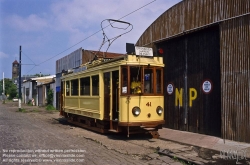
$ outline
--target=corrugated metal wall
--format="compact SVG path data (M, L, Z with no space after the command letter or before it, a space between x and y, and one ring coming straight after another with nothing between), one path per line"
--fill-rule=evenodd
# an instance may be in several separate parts
M186 31L190 30L210 24L222 20L241 15L245 14L250 12L250 0L183 0L183 1L174 6L168 10L164 13L151 24L145 31L139 39L136 45L142 46L146 45L153 48L153 42L174 36L179 34L183 34Z
M78 49L66 56L65 56L62 58L56 61L56 74L61 73L63 69L65 70L72 69L78 67L82 64L82 48L80 48Z
M158 45L170 39L177 38L181 38L195 31L199 31L213 25L219 25L220 29L220 46L221 94L221 137L237 141L250 142L250 138L249 134L250 130L250 52L250 29L249 25L250 15L250 0L183 0L183 1L172 7L156 19L145 31L135 45L152 47L155 53ZM180 113L177 115L170 112L165 113L173 118L168 118L167 124L173 128L184 129L176 125L173 123L178 123L182 124L182 114ZM185 66L175 65L179 67L172 70L175 75L176 79L183 79L182 71ZM180 41L179 49L180 48L176 55L183 54L183 43ZM203 101L198 107L202 108L207 104ZM202 76L197 74L193 79L198 79ZM174 60L168 65L176 64L175 59L171 59ZM181 86L183 82L179 81L177 86ZM189 60L193 61L192 56ZM183 59L178 60L181 63ZM170 99L169 101L174 101ZM166 108L171 108L167 106Z
M165 91L165 98L164 102L166 127L176 129L217 136L221 136L221 104L220 73L220 48L219 27L218 25L180 37L169 40L158 44L157 47L164 49L164 65L165 63L164 76L165 88L170 84L173 84L174 88L174 92L172 94L168 94L166 88ZM212 84L212 90L208 93L203 92L202 84L205 80L209 80Z
M233 140L246 142L250 142L250 15L248 15L243 17L224 22L220 24L221 32L220 36L221 40L221 69L222 103L222 129L223 137Z

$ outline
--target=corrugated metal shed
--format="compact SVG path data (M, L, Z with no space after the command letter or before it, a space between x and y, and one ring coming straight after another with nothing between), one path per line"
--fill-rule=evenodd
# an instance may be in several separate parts
M154 21L145 31L135 45L151 47L157 52L157 45L162 45L164 41L182 37L185 39L188 34L208 28L212 26L219 26L220 63L220 67L217 71L220 75L220 86L221 92L220 96L221 104L221 137L237 141L250 142L250 138L249 134L250 130L250 45L250 0L184 0L165 12ZM194 77L188 75L187 79L195 79L198 83L200 75L196 74ZM198 61L191 57L189 59L193 65L200 65ZM206 103L202 102L197 109L206 106ZM198 46L199 48L199 43L192 42ZM214 49L208 46L206 49ZM182 76L176 72L177 76ZM199 58L203 58L206 56L202 56ZM179 120L177 115L177 119L172 120ZM212 117L210 122L213 122Z
M248 0L188 0L184 0L169 9L160 16L149 26L138 40L136 45L144 46L142 45L153 47L153 42L158 42L162 40L181 35L194 30L198 30L199 28L203 28L212 24L221 22L221 21L235 17L238 17L242 15L250 14L250 1Z

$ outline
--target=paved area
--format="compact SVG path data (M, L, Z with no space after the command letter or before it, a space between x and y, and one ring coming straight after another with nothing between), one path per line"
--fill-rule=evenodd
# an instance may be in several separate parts
M58 112L53 113L37 107L22 107L26 110L23 112L19 112L16 104L8 103L4 105L0 104L0 156L1 154L0 164L36 164L40 165L53 164L85 164L90 165L94 164L99 165L138 164L164 165L168 164L175 165L182 165L176 159L172 159L167 156L157 154L155 147L150 147L147 145L142 145L143 142L154 143L150 138L137 136L127 139L126 136L112 135L103 135L77 127L70 125L60 118ZM157 139L156 143L159 143L160 139ZM150 144L154 146L159 144Z
M144 164L144 162L138 159L134 158L129 155L121 154L112 150L109 150L103 146L91 140L75 136L72 135L70 130L65 129L59 125L53 125L50 123L38 118L33 118L24 113L16 112L12 110L0 106L0 150L2 151L1 156L2 157L1 164L32 164L30 163L19 162L23 159L27 161L31 161L31 159L38 164L58 164L60 163L67 164L71 164L71 162L62 163L64 158L64 161L77 161L77 164L85 164L89 165L94 164ZM56 159L51 158L58 154L58 158ZM52 160L55 160L59 162L48 162ZM34 157L27 155L29 154L34 155ZM20 158L20 154L25 154ZM61 159L61 163L58 159Z
M7 105L0 105L0 152L3 149L9 150L13 149L28 149L32 150L41 149L62 149L60 150L75 149L84 150L84 162L74 164L141 164L162 165L169 164L173 165L188 164L249 164L249 144L229 141L224 141L220 138L187 132L173 130L165 128L159 130L160 135L160 139L153 139L149 136L141 135L131 135L128 139L125 135L111 134L103 135L98 133L77 127L68 123L60 117L58 112L51 113L42 108L27 106L24 107L28 112L16 112L17 108L17 104L13 103L7 103ZM44 165L45 163L35 163ZM25 164L33 164L31 163L22 163ZM69 164L67 163L59 163L62 164Z
M160 139L175 142L181 144L190 146L198 155L193 156L188 148L183 150L183 148L179 150L167 150L168 154L165 155L174 155L187 161L193 162L199 164L207 163L210 164L250 164L250 144L246 143L232 141L212 136L194 133L183 131L174 130L166 128L164 128L160 130L159 129ZM164 150L161 154L165 154Z

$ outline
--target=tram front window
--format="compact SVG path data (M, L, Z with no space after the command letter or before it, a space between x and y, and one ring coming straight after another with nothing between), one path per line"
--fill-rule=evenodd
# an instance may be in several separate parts
M153 70L151 69L145 69L144 72L144 93L153 93L153 78L154 78L153 74Z
M136 67L132 66L131 68L130 66L130 78L131 82L130 87L131 88L130 91L131 94L138 94L142 93L141 75L141 72L143 68L141 67Z
M130 94L134 94L151 95L158 94L162 95L163 93L163 78L162 80L163 74L163 70L161 67L157 67L148 65L146 66L126 66L122 67L121 81L121 85L122 89L121 92L123 95Z

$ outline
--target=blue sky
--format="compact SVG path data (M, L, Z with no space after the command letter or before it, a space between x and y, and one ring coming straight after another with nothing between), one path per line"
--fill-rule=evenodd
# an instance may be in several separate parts
M149 3L150 4L135 12L123 18L122 21L130 22L133 26L132 31L118 38L111 46L108 51L118 53L126 53L126 43L136 43L138 39L151 23L169 8L182 0L104 0L41 0L0 0L0 80L4 72L4 78L11 78L12 64L15 60L19 61L19 47L22 46L22 71L22 75L30 75L38 73L55 75L55 61L80 48L90 50L98 50L102 42L103 37L102 32L92 35L101 29L101 22L106 19L119 19L132 12ZM118 29L106 28L105 32L110 38L124 32ZM102 51L106 51L107 43L102 47Z

